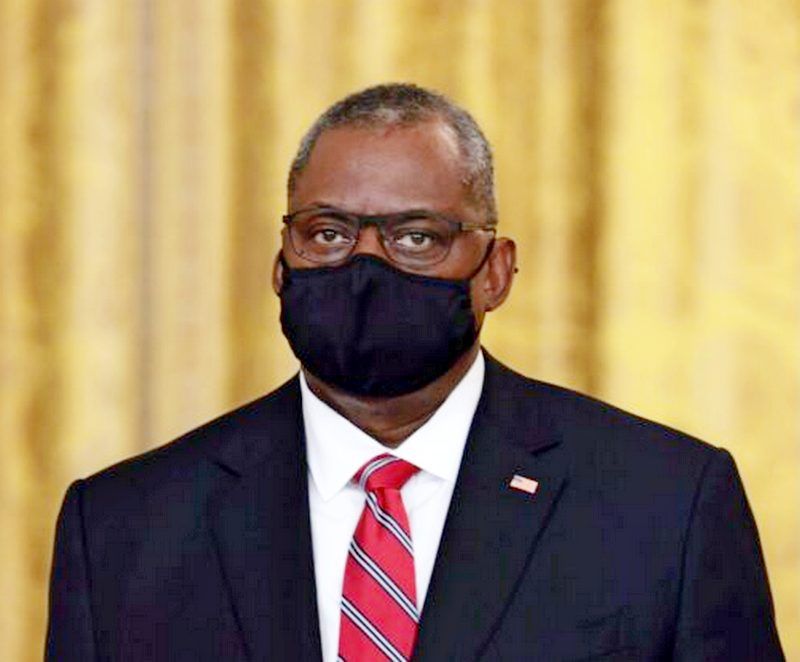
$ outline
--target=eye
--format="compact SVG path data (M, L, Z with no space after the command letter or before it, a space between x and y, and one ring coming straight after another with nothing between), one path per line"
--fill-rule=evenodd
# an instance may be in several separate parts
M432 233L421 230L408 230L393 236L393 243L405 249L417 251L425 250L434 246L437 242L437 237Z
M312 244L322 248L337 248L354 242L357 236L357 231L347 219L328 211L321 213L314 213L297 219L297 228L306 243Z
M312 233L311 240L317 243L327 245L336 245L349 243L352 240L338 229L333 227L322 227L320 228L316 228Z
M446 249L449 244L452 235L449 224L442 219L427 215L406 213L394 223L387 225L387 233L391 243L396 249L410 256L413 255L419 257Z

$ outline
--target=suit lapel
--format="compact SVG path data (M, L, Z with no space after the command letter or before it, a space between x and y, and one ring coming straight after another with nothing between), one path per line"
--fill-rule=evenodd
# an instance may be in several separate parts
M449 659L475 659L489 639L534 551L536 542L542 534L566 481L566 471L553 447L559 440L546 424L546 412L539 412L526 384L488 357L483 395L474 419L451 504L423 612L415 659L422 662ZM538 489L534 495L512 489L508 485L514 473L539 481Z
M320 650L307 491L307 478L298 391L296 380L268 400L239 435L239 440L222 448L218 462L230 473L229 484L213 501L209 510L210 526L236 617L242 632L249 658L255 660L267 659L320 660Z

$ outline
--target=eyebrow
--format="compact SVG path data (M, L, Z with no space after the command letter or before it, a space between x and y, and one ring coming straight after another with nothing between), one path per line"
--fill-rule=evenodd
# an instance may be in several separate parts
M380 217L419 213L428 214L460 222L458 215L449 210L441 211L426 207L411 207L391 212L387 211L369 214L364 214L352 211L338 205L319 200L315 200L297 209L329 209L358 216L373 217Z
M312 204L302 207L299 211L316 209L329 210L347 215L368 219L386 219L394 217L412 216L417 215L431 217L437 217L460 225L469 226L475 224L463 220L459 217L448 212L442 212L427 208L410 208L399 210L392 212L385 212L370 214L364 214L347 210L335 205L310 203Z

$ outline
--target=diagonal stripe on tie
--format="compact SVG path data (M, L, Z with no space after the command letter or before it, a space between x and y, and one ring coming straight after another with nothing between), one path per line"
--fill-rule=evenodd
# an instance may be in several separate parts
M418 617L416 605L412 601L384 570L353 540L350 550L350 555L372 578L407 614L414 622L418 622Z
M405 548L408 553L413 555L413 547L410 536L403 528L380 504L376 495L372 494L367 494L366 504L376 521L382 526L386 528L388 532L395 536L400 544Z
M417 606L412 544L408 519L400 491L405 482L419 470L414 465L387 455L381 455L368 462L353 479L366 490L365 506L353 536L346 564L343 586L339 649L339 657L350 661L388 659L397 661L410 659L416 639L419 619Z
M374 584L373 579L361 566L351 569L350 576L354 581L363 582L363 586L371 588L369 594L361 593L349 587L345 587L343 597L354 607L365 616L376 630L382 633L385 638L402 650L406 644L415 638L418 624L395 600L386 598L381 587ZM340 652L344 653L343 647L340 646Z
M360 661L368 661L385 658L397 662L405 662L409 659L400 651L358 610L347 599L342 600L342 617L340 633L340 650L347 649L347 655L350 659ZM340 657L344 654L340 651Z

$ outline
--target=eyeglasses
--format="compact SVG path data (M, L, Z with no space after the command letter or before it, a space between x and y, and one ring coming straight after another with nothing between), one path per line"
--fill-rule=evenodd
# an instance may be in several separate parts
M388 258L399 266L412 269L429 267L443 261L448 255L456 237L460 232L475 231L496 231L492 225L454 220L435 212L424 210L414 210L382 215L361 215L347 212L331 207L311 207L283 216L283 222L287 225L290 245L297 255L314 263L331 266L345 261L355 250L363 226L374 225L378 230L382 245Z

